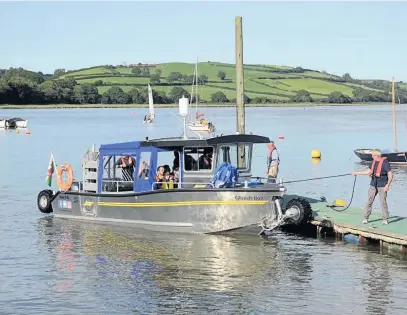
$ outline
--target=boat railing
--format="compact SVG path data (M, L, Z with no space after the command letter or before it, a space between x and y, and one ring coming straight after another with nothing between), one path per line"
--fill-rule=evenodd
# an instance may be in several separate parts
M113 180L102 179L102 191L107 192L122 192L120 191L126 192L133 191L134 181L128 180L129 181L119 179ZM120 184L126 185L127 183L128 189L126 190L121 190ZM113 187L114 189L114 190L112 189Z
M157 185L167 184L168 185L173 185L174 187L175 188L170 188L170 190L175 189L181 189L186 187L182 187L186 185L190 186L194 186L191 188L207 188L208 186L211 188L215 188L215 187L212 183L192 182L156 182L152 183L152 190L158 190L154 188Z

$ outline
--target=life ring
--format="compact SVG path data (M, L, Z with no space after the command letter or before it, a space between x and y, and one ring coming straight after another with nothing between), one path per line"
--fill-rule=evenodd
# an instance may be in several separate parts
M71 166L69 165L71 164L62 164L57 170L57 184L61 191L68 191L71 187L73 183L73 171ZM68 179L66 183L64 183L62 179L62 174L66 171L68 175Z

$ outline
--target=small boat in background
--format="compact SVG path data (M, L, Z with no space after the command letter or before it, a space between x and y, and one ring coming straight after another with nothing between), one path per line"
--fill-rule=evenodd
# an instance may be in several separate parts
M6 119L2 118L4 119L0 119L0 128L5 129L12 129L17 128L16 123L13 119Z
M15 126L18 128L27 128L27 126L28 120L25 120L21 118L13 118L9 119L15 122Z
M398 151L397 137L396 120L395 98L394 77L392 79L392 98L393 120L393 131L395 148L392 152L388 150L382 150L382 157L386 157L390 164L400 164L407 165L407 151ZM356 149L354 151L355 155L359 157L363 162L372 162L372 151L375 149Z
M151 87L148 83L148 91L149 109L149 114L144 117L143 123L153 123L155 118L154 107L154 105L152 91Z

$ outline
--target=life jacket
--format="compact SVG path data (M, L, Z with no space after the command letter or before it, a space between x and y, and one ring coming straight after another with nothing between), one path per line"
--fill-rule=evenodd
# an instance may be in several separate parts
M163 182L162 184L162 188L165 189L173 189L174 187L174 183L171 179L169 182Z
M274 145L272 149L269 148L268 157L268 164L270 165L273 160L272 158L272 154L275 149L276 151L276 147ZM277 162L278 163L280 162L279 155L277 159L276 158Z
M380 177L381 175L382 168L384 160L386 159L385 157L381 157L380 160L379 162L378 160L378 165L376 171L374 175L376 176L374 177ZM373 159L371 167L372 173L374 170L374 168L377 161Z

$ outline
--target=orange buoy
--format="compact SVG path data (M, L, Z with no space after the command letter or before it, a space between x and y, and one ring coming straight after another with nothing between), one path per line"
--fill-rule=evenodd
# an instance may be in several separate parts
M278 139L284 139L284 136L279 136Z
M31 134L29 130L26 130L25 134L28 135L30 135Z

